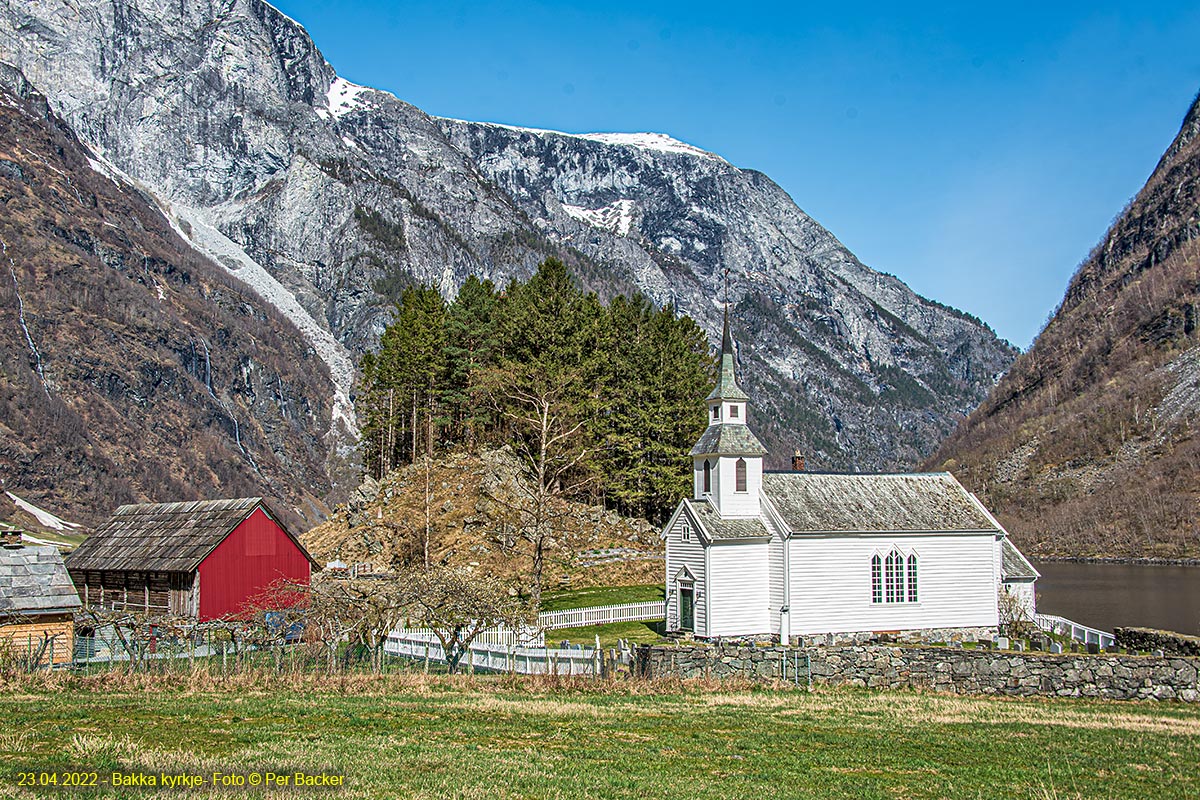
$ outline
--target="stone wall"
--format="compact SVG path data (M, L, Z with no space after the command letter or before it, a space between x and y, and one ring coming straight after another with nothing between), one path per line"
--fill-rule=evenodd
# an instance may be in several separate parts
M1114 635L1118 646L1130 649L1150 651L1159 650L1168 655L1200 657L1200 637L1187 635L1174 632L1145 628L1119 627L1114 629Z
M1060 696L1200 701L1200 688L1197 683L1200 659L1117 655L1051 654L940 647L896 647L880 645L792 648L777 647L685 646L647 646L635 647L635 671L646 677L672 676L684 678L708 677L807 683L810 676L814 683L882 688L926 688L953 693Z

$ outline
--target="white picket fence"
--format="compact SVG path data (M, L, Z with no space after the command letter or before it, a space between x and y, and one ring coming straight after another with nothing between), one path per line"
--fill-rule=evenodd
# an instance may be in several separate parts
M547 630L590 626L632 621L656 620L665 618L665 603L661 601L649 601L636 603L600 606L544 612L538 613L538 627Z
M523 674L598 675L601 670L601 654L597 648L549 648L542 646L527 646L484 644L475 639L461 663L462 668L498 672L507 672ZM409 636L397 631L389 636L383 649L387 654L430 663L442 663L446 661L444 649L437 639L421 635Z
M1064 617L1039 613L1035 615L1035 622L1040 629L1051 633L1068 636L1074 640L1086 643L1097 643L1103 650L1115 645L1115 639L1114 634L1077 623Z

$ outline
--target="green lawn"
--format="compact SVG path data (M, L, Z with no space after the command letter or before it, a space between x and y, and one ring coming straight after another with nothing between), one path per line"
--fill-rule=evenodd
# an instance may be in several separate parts
M595 645L595 636L599 636L601 647L614 647L620 639L639 644L655 643L660 640L664 625L663 621L649 621L625 622L594 626L546 630L545 635L547 644L552 645L567 640L574 644Z
M657 583L644 585L591 587L571 590L547 592L542 596L541 610L548 611L651 601L661 601L663 597L663 584Z
M497 677L438 679L415 676L369 677L274 683L266 678L202 679L205 688L188 689L188 678L131 680L115 677L0 685L0 797L79 797L73 790L16 788L18 771L90 768L107 780L114 770L192 772L334 771L345 775L345 790L313 790L309 795L354 798L631 798L955 798L1200 798L1200 708L1176 704L964 697L908 692L760 689L669 683L615 683L606 691ZM201 791L121 791L107 796L201 796ZM259 788L227 796L266 796Z

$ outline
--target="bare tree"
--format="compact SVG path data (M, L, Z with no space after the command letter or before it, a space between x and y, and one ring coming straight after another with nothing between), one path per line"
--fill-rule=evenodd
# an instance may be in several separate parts
M406 576L412 587L412 603L408 617L409 624L432 629L442 646L450 673L456 672L475 639L487 629L498 626L516 630L528 625L536 618L535 608L517 586L490 575L481 575L465 568L436 565L427 570L413 571Z

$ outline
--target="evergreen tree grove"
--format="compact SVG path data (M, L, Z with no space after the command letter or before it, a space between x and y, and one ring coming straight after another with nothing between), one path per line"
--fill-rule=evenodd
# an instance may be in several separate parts
M393 468L447 448L512 445L540 470L546 492L602 502L622 512L661 522L691 483L688 449L707 423L697 403L710 386L715 367L704 332L690 318L677 316L672 308L657 309L642 295L616 297L606 308L594 294L582 292L561 260L550 258L526 281L513 281L500 293L490 281L469 277L449 305L433 287L411 286L397 300L394 319L381 338L379 350L363 356L355 403L362 425L362 451L365 471L378 477Z

